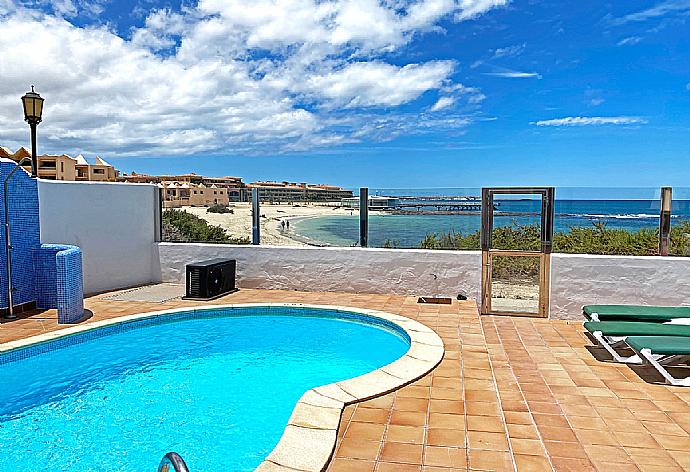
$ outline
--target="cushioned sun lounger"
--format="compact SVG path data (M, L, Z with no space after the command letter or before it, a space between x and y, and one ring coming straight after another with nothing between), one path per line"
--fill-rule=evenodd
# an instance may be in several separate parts
M690 325L652 322L616 321L604 321L594 322L590 321L583 324L585 328L598 342L603 347L608 351L617 362L642 364L643 360L639 355L627 356L621 356L616 350L617 347L627 344L627 337L632 336L653 336L676 337L687 337L690 343Z
M678 379L672 376L664 366L669 364L677 360L687 360L690 355L690 338L679 336L631 336L626 339L626 343L635 351L647 362L653 366L664 378L669 384L677 386L690 386L690 376L682 379Z
M690 318L690 307L680 306L653 306L631 305L585 305L583 308L583 315L588 319L594 321L619 320L638 321L652 321L661 322L668 321L679 318Z

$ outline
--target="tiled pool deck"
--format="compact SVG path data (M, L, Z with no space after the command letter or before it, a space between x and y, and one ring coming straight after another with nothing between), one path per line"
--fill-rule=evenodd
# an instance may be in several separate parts
M597 360L579 323L502 317L479 317L474 302L455 302L451 305L418 305L415 297L255 290L245 289L211 303L300 303L347 306L385 311L415 319L435 330L443 340L446 350L443 362L426 377L391 394L346 407L329 471L408 471L445 472L466 470L573 471L665 471L690 470L690 389L650 383L658 378L649 371ZM104 294L87 299L84 306L93 313L84 323L131 314L187 306L200 306L200 302L176 300L164 303L150 303L103 300ZM55 310L0 325L0 344L58 329Z

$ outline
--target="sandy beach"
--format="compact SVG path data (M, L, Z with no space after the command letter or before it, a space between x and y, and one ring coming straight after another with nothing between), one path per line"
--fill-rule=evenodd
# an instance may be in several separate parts
M263 203L261 207L261 243L267 245L303 246L310 245L325 245L318 241L311 241L297 234L291 229L282 230L281 221L289 221L293 222L299 219L336 215L350 215L353 210L343 208L338 204L317 203L289 205L285 204L269 204ZM206 207L184 207L181 209L204 219L209 223L224 228L230 236L251 238L252 226L250 203L231 203L230 208L235 213L229 214L206 213Z

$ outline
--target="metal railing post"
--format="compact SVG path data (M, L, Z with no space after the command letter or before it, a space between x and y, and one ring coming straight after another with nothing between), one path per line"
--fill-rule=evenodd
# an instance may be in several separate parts
M156 187L154 207L154 242L163 242L163 211L164 189Z
M368 188L362 187L360 190L360 221L359 225L360 231L360 238L359 236L360 247L368 247Z
M252 191L252 245L260 245L260 211L259 192L259 188L253 188Z
M664 256L668 256L670 247L671 217L672 207L672 187L662 187L661 190L660 215L659 232L659 255Z

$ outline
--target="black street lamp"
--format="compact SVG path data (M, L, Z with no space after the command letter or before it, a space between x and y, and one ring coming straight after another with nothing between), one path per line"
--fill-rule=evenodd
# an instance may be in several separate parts
M40 97L40 95L34 91L34 85L31 86L31 91L22 96L22 100L24 111L25 121L29 123L31 131L32 153L32 177L37 177L38 173L38 164L36 146L36 127L42 120L43 103L44 99Z

